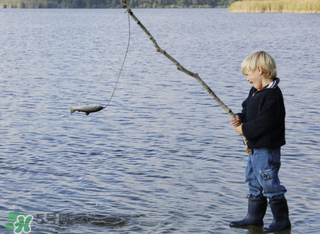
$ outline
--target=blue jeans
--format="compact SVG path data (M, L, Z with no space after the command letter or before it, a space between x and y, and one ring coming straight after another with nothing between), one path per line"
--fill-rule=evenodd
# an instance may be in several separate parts
M245 180L249 187L249 191L251 195L257 196L261 194L272 199L274 197L281 197L287 191L284 186L280 185L280 181L278 176L278 172L280 168L281 164L280 159L280 148L272 149L263 148L261 149L253 149L253 153L249 157L245 175Z

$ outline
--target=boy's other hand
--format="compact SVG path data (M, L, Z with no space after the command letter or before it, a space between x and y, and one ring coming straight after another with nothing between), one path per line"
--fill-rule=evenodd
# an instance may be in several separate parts
M235 129L239 135L243 135L242 126L242 124L238 125L240 126L235 127Z
M230 121L234 127L238 127L241 123L240 119L238 115L235 115L236 119L230 119Z

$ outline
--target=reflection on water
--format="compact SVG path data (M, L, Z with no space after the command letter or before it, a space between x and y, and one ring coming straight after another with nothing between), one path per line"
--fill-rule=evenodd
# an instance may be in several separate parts
M87 116L82 113L69 114L69 106L79 103L105 104L111 94L125 53L128 33L127 17L123 10L0 10L0 38L1 42L0 85L0 132L2 139L0 146L0 189L2 197L0 204L0 233L13 233L5 229L10 210L33 215L32 233L221 233L261 233L261 227L229 228L229 222L244 217L247 211L246 186L242 181L247 158L241 137L237 136L229 122L229 117L194 79L178 71L172 63L155 51L150 41L137 25L132 25L130 51L115 95L108 109ZM240 70L241 60L256 50L264 49L276 58L287 111L287 144L282 150L281 180L288 190L287 196L293 229L282 233L317 233L319 228L320 192L319 124L320 56L318 21L317 15L289 14L230 14L224 9L171 9L145 10L135 9L135 13L155 37L159 45L188 69L198 74L234 112L238 112L250 88ZM53 223L52 215L71 215L68 224ZM269 208L265 218L266 226L273 222ZM42 213L43 222L36 217Z

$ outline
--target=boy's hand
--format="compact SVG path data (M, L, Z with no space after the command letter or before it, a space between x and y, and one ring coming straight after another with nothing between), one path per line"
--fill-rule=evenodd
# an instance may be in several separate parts
M235 115L236 119L230 119L230 121L234 127L238 127L241 123L240 117L237 115Z
M235 115L236 119L230 119L230 121L235 128L236 132L237 131L239 135L243 135L242 129L242 125L240 117L237 115Z
M243 135L242 126L242 124L238 125L240 126L235 127L235 129L239 135Z

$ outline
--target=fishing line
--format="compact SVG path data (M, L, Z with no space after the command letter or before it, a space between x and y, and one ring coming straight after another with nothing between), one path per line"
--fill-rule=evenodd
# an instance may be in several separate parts
M125 12L128 12L128 41L126 50L123 62L118 75L117 80L110 98L108 102L105 106L97 105L87 105L89 104L84 105L80 105L76 107L70 106L70 114L74 113L76 111L81 112L85 112L87 116L88 115L93 112L97 112L102 110L106 108L110 103L114 95L116 89L122 72L127 56L129 48L131 35L130 23L130 19L129 12L127 11Z
M119 72L118 76L114 89L110 98L108 102L104 107L105 109L108 106L111 101L113 97L118 84L119 80L120 77L126 60L129 48L131 35L130 30L131 32L130 27L130 16L128 12L128 39L127 47L123 62ZM129 11L125 11L127 12Z

